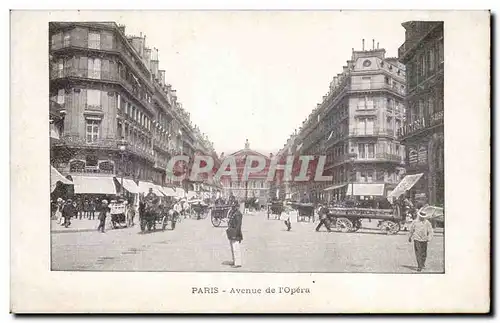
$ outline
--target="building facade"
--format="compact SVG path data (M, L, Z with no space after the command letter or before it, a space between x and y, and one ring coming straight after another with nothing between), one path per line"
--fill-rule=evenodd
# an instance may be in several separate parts
M341 200L347 195L356 195L363 199L386 194L395 187L404 173L404 161L405 149L396 136L398 128L402 126L405 116L404 96L406 91L405 84L405 66L395 58L385 58L386 51L375 46L374 40L372 49L365 51L364 40L361 52L353 49L351 58L343 68L342 72L333 78L329 91L300 127L292 150L294 155L312 155L317 156L326 155L325 174L333 176L333 182L320 182L294 183L295 194L307 192L313 201L324 201Z
M400 61L406 65L407 71L406 122L399 130L398 134L400 139L407 147L407 153L406 157L408 174L414 174L423 173L423 176L411 191L414 199L426 203L444 206L444 64L444 53L443 22L421 21L410 21L402 24L405 29L405 42L399 49L398 53Z
M51 101L56 102L64 113L59 141L51 146L51 164L64 175L73 177L87 175L122 176L127 179L150 182L160 186L180 185L193 189L189 182L177 183L172 181L166 169L168 160L175 154L193 155L197 148L208 151L213 150L213 146L206 137L201 136L191 122L189 114L178 100L175 90L166 81L165 71L159 69L158 49L146 47L146 36L126 36L124 26L119 26L115 23L51 22L49 27L50 93Z
M271 161L270 157L268 157L258 152L251 149L248 139L245 144L245 148L231 154L227 157L235 158L236 162L237 180L234 180L228 175L221 176L221 183L223 187L223 193L225 198L229 197L231 193L240 201L255 197L259 200L259 204L264 205L269 201L269 194L270 184L267 179L269 169ZM243 177L243 171L245 167L246 159L249 156L259 156L265 158L266 162L266 165L262 171L254 173L250 173L247 181ZM221 157L222 161L225 157Z

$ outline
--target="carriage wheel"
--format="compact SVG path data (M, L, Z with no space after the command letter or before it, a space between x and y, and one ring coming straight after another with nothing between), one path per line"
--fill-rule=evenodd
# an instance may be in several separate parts
M349 219L345 218L338 218L337 221L337 227L339 227L341 232L347 233L348 232L352 231L353 227L353 223Z
M163 215L162 222L162 231L164 231L167 225L168 219L166 215L164 217Z
M358 231L361 227L361 220L357 219L353 221L353 230L352 228L353 232L354 232Z
M218 217L213 214L211 216L211 221L214 227L219 227L221 223L221 221L220 217Z
M389 234L393 234L391 235L397 234L400 230L400 224L392 221L386 221L386 233Z

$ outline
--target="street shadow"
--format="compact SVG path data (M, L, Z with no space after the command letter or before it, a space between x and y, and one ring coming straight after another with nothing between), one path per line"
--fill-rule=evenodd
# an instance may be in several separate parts
M228 266L232 266L233 264L233 262L231 261L224 261L220 264Z
M77 229L59 230L53 230L50 232L56 234L67 233L71 233L88 232L97 232L97 228L93 229Z
M411 270L416 272L417 271L417 267L416 266L406 265L404 265L400 266Z

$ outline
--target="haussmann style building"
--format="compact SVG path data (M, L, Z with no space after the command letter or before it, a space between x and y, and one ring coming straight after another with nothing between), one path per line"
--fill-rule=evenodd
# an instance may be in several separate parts
M366 50L364 39L363 48L357 51L353 49L351 58L331 82L329 91L302 124L294 138L294 146L291 150L295 156L301 155L326 156L325 175L333 175L333 182L316 182L312 180L304 183L293 183L292 191L296 199L305 192L313 202L322 201L343 200L347 194L362 200L368 200L388 194L397 184L404 175L404 164L405 148L397 137L397 131L403 124L405 116L406 73L404 65L399 62L397 58L386 57L386 51L373 41L372 48Z
M424 174L410 191L413 199L421 203L427 203L434 205L444 206L444 64L444 53L443 22L423 21L410 21L402 24L405 29L405 42L399 49L399 60L406 65L407 76L406 115L406 122L399 130L398 134L401 141L407 147L406 152L407 174Z
M191 123L189 114L182 106L177 97L176 92L166 81L166 72L159 69L158 49L146 47L146 36L126 36L124 27L115 23L51 22L49 28L49 38L51 122L51 130L54 138L51 144L51 165L74 183L74 194L107 194L147 192L151 186L158 195L170 190L166 187L178 187L188 192L217 186L213 183L172 182L166 167L168 161L173 155L184 154L192 157L195 153L214 154L213 145L199 129ZM124 185L121 189L122 176Z

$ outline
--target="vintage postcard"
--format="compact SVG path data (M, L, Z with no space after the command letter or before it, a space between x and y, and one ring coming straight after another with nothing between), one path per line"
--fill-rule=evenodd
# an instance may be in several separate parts
M112 312L167 313L271 313L482 313L490 311L489 117L490 79L490 12L484 11L259 11L11 11L11 77L12 199L11 310L15 313L108 313Z

